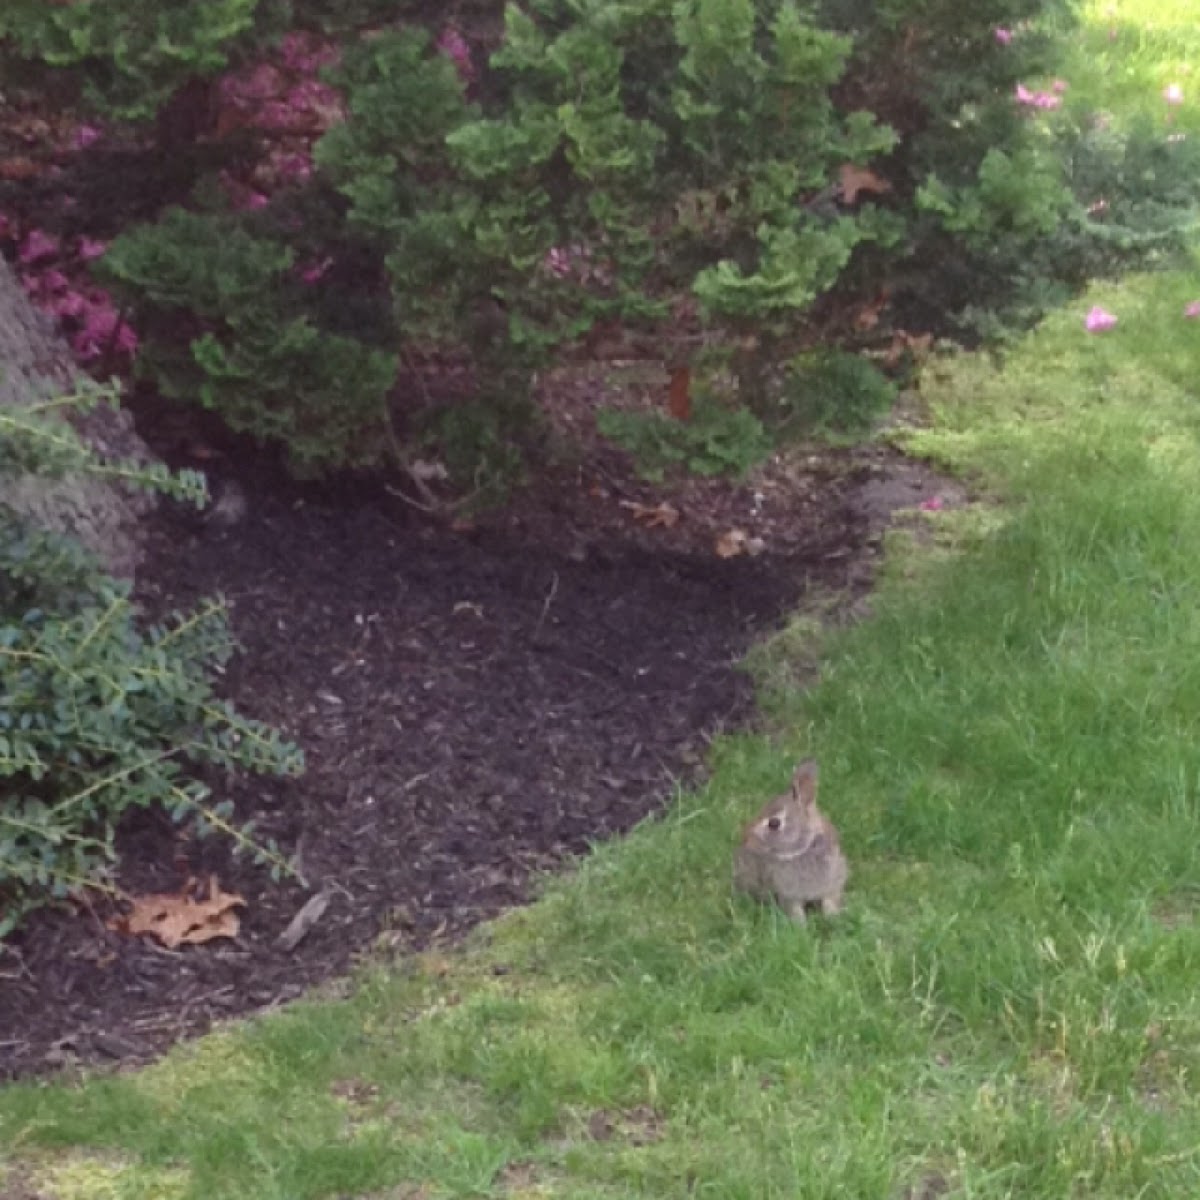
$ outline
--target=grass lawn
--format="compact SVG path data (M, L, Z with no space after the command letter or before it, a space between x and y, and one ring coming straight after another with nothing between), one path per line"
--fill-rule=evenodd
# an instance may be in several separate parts
M974 482L980 502L963 512L931 514L925 546L897 538L871 621L833 635L800 622L752 657L777 737L725 740L710 785L622 843L606 846L541 902L482 931L464 953L424 956L393 975L368 968L347 999L316 999L205 1038L134 1074L0 1090L0 1196L90 1200L457 1196L806 1198L1191 1197L1200 1195L1200 659L1200 322L1182 314L1200 295L1200 271L1142 277L1100 288L1023 340L1002 366L969 355L930 367L922 389L933 419L910 443ZM798 930L776 912L730 897L728 859L736 825L784 783L799 753L821 759L823 808L838 823L853 867L844 918ZM1186 97L1172 125L1200 137L1200 28L1192 0L1126 0L1094 6L1071 81L1071 100L1165 121L1163 87L1179 81ZM1087 334L1082 317L1096 303L1120 318L1109 332ZM821 682L804 692L790 680L817 655Z

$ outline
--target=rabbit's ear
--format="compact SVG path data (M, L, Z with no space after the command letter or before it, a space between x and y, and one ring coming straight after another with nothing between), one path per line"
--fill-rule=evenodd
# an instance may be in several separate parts
M798 764L793 775L791 789L793 797L800 805L807 807L815 804L819 773L819 768L815 760L807 759Z

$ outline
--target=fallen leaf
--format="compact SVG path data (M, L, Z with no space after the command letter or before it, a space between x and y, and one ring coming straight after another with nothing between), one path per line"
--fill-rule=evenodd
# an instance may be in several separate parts
M19 181L31 178L39 173L41 169L33 159L21 156L14 156L0 160L0 179L8 181Z
M868 169L849 164L844 164L839 168L838 175L842 199L847 204L854 204L860 192L877 193L885 193L891 191L891 184Z
M690 369L685 365L676 367L671 371L668 408L671 416L677 420L684 421L690 420L692 413L692 404L690 392Z
M717 537L714 548L717 555L722 558L729 558L745 554L753 557L763 552L767 545L762 538L749 536L744 530L732 528Z
M677 524L681 516L680 512L667 501L654 506L623 500L620 505L630 510L633 519L650 528L658 527L670 528Z
M886 291L880 293L877 297L863 305L854 315L853 322L855 328L864 331L869 330L878 325L883 310L889 301Z
M745 544L747 540L747 534L742 530L733 528L718 536L715 543L715 553L722 558L729 558L745 553Z
M185 944L203 943L216 938L235 938L240 928L240 917L232 910L246 903L243 897L235 893L223 893L214 874L209 879L207 898L199 898L193 894L194 879L189 879L180 892L175 894L149 894L133 898L131 911L109 922L109 928L133 936L150 933L170 949Z
M880 356L882 361L889 366L894 366L904 358L906 354L918 363L924 360L932 346L933 339L931 334L913 335L902 330L894 332L891 344Z

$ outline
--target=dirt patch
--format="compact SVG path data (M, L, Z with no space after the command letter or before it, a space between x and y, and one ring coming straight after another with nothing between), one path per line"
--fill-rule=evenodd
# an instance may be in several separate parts
M221 794L301 866L308 884L275 881L215 840L198 842L154 814L138 814L122 832L119 886L131 894L173 890L192 874L212 873L247 900L240 937L172 951L108 931L103 909L40 912L0 949L0 1075L11 1077L81 1062L137 1062L227 1016L276 1005L341 972L382 938L404 949L453 935L529 897L532 878L587 850L589 842L627 831L663 803L676 779L694 777L710 736L753 719L751 685L736 664L752 642L794 610L810 589L837 590L850 602L868 587L882 524L895 504L917 505L946 486L924 467L878 447L780 462L746 485L683 483L665 495L683 514L675 526L647 525L627 503L660 503L665 494L602 462L552 475L500 516L456 532L425 519L378 486L302 487L269 477L243 478L248 514L230 528L166 513L155 528L138 590L148 611L160 612L223 592L242 648L221 688L243 711L278 725L305 747L309 769L301 780L226 783ZM330 903L306 936L289 951L278 938L314 890L324 888ZM714 539L735 524L763 542L762 553L721 559Z

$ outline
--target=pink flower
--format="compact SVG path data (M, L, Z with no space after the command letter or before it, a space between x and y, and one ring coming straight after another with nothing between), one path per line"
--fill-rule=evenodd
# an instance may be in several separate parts
M328 112L339 111L341 103L341 94L334 88L320 81L308 80L297 84L287 92L287 103L296 109L311 110Z
M304 180L308 179L312 173L312 161L306 154L295 152L280 156L275 161L275 166L281 178Z
M1195 319L1200 318L1200 300L1190 302L1186 305L1183 311L1184 318Z
M935 512L944 509L944 499L939 495L935 495L921 502L920 507L921 511Z
M283 77L277 68L267 63L259 63L251 69L235 75L227 75L222 78L219 87L223 96L232 102L243 101L265 100L278 95L283 89Z
M1060 78L1054 80L1051 86L1053 92L1060 95L1068 89L1068 82Z
M1024 105L1040 109L1055 109L1061 106L1061 97L1044 91L1032 91L1022 84L1018 83L1015 90L1015 96L1018 102Z
M100 257L106 253L108 244L106 241L85 236L81 236L78 240L77 251L80 258L85 261L91 261Z
M324 275L332 264L332 259L327 258L319 262L310 265L300 270L300 277L305 284L312 285L319 281Z
M77 318L83 315L88 306L85 297L77 291L68 291L63 295L55 298L45 305L46 311L59 318Z
M21 245L18 255L19 261L24 264L32 263L51 256L57 254L60 248L59 239L38 229L34 229L26 236Z
M54 268L43 273L38 281L39 290L43 291L48 294L54 294L62 292L69 288L69 281L63 273Z
M264 208L269 202L269 198L264 194L252 189L226 172L222 172L219 178L233 208L239 211L254 211Z
M1014 35L1011 29L1004 27L998 27L994 29L994 37L998 44L1006 46L1011 44Z
M450 59L455 65L461 79L465 82L470 82L475 79L476 73L469 45L454 26L446 25L435 44L438 52Z
M264 104L258 109L255 122L260 128L271 131L288 131L303 128L306 123L306 118L304 112L283 101L273 100Z
M312 74L323 66L332 64L339 59L340 54L336 47L318 42L310 35L300 32L291 32L283 38L280 47L280 58L288 69L301 74Z
M103 132L99 127L89 124L82 124L75 130L74 143L77 150L84 150L94 144L102 138Z
M1085 328L1090 333L1096 333L1108 330L1115 326L1118 320L1116 316L1099 306L1094 306L1085 317Z
M1163 90L1163 98L1168 105L1177 106L1183 102L1184 96L1181 86L1177 83L1171 83Z
M123 320L106 295L99 293L104 298L83 313L83 327L72 337L72 345L78 357L85 361L98 357L101 353L110 350L123 354L133 354L139 342L136 333Z

